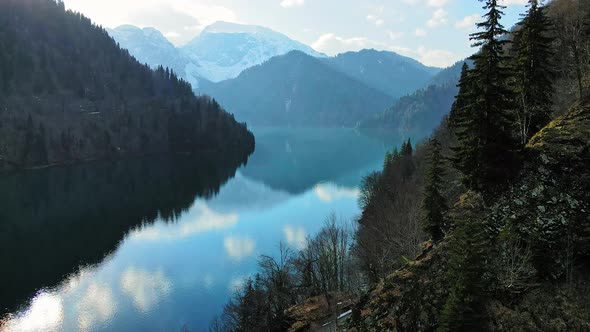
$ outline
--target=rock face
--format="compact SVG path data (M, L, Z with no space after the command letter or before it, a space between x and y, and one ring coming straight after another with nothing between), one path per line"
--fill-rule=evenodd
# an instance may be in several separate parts
M518 181L481 210L491 234L497 234L508 225L515 228L520 237L528 242L535 253L531 259L539 276L531 281L531 285L517 294L489 293L481 326L482 330L501 331L590 331L590 278L587 270L590 266L590 219L588 215L590 208L590 103L579 103L553 121L533 137L527 146L527 163ZM354 331L429 331L438 329L440 311L447 298L449 280L445 280L447 267L449 236L435 247L428 242L421 256L380 283L358 303L349 322L349 329ZM451 214L470 213L465 208L470 202L459 202L452 210Z
M362 298L354 309L349 322L351 331L426 331L434 329L438 320L438 315L447 296L446 266L447 262L446 250L447 246L445 242L435 248L431 242L425 242L423 246L422 254L413 262L408 263L407 267L395 272L377 285L375 289Z
M534 136L530 141L527 147L541 154L542 160L546 163L560 164L571 163L573 167L588 165L590 162L590 102L575 105L569 112L557 118Z
M287 332L299 332L324 330L329 331L333 330L335 323L340 327L342 322L350 313L350 309L355 301L350 297L343 294L331 294L331 301L332 305L328 305L326 297L322 295L313 297L308 299L302 303L291 308L286 312L291 321L291 325Z

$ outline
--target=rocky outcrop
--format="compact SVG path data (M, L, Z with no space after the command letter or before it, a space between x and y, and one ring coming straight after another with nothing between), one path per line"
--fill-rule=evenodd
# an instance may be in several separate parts
M499 331L590 331L590 279L586 270L590 265L590 162L590 103L579 103L563 115L558 117L533 137L527 146L527 162L518 181L508 190L487 204L481 213L491 234L498 234L508 226L513 227L522 239L531 246L535 254L531 259L534 267L544 278L535 277L530 286L516 293L489 293L485 311L485 321L481 322L482 330ZM423 253L414 261L382 281L357 304L349 323L349 329L353 331L429 331L438 329L440 312L448 296L447 263L450 236L436 246L429 242L424 245ZM450 212L456 216L468 213L469 193Z
M528 143L527 148L538 153L543 163L561 167L566 169L579 166L587 166L590 162L590 102L576 104L565 114L558 117L535 135L532 138Z
M330 294L330 305L323 295L313 297L308 299L297 305L292 307L287 310L287 315L291 321L288 332L318 331L324 330L329 331L334 330L335 325L341 326L341 324L350 313L350 309L357 300L343 293Z
M445 242L435 247L432 242L427 242L423 246L422 253L416 260L409 262L407 266L395 272L381 282L359 302L354 309L349 324L350 331L426 331L431 330L436 326L437 318L447 296L446 263L447 246Z

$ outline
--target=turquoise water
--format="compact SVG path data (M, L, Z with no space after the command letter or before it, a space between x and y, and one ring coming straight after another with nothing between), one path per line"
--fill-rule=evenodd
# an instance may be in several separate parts
M1 281L2 328L11 331L205 331L213 317L220 313L234 290L255 273L259 254L276 254L280 241L295 249L304 247L306 237L318 231L329 214L334 213L342 220L353 220L360 212L357 204L358 188L362 176L381 167L385 149L400 144L394 139L384 142L347 129L274 129L256 129L257 149L245 165L211 156L199 158L148 159L111 163L101 163L1 176L0 184L4 189L0 195L0 244L4 266Z

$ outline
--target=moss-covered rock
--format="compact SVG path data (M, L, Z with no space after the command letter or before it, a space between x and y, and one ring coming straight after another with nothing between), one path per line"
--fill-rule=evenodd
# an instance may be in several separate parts
M579 103L553 121L533 137L527 146L528 158L522 174L509 190L486 202L485 208L472 194L464 195L449 213L452 218L469 215L470 211L476 210L495 237L494 241L500 241L501 235L508 227L515 230L523 248L532 248L535 266L530 286L507 292L489 290L481 324L482 330L499 331L590 331L590 290L587 285L589 277L580 272L572 276L572 272L590 266L590 148L590 107L588 103ZM438 329L441 310L448 297L450 281L447 273L449 258L449 241L452 237L448 237L434 248L433 243L427 243L420 257L382 281L357 304L349 323L351 331L429 331ZM571 292L559 288L567 282ZM502 246L497 244L495 252L501 254Z
M538 153L543 163L561 166L565 168L586 165L590 162L590 103L578 103L571 108L566 114L558 117L535 135L531 139L527 145L527 148Z
M438 321L438 316L444 304L448 290L448 280L446 280L447 248L446 241L435 247L432 242L425 242L422 253L416 260L409 263L406 267L395 272L381 282L357 304L353 311L352 317L349 323L351 331L429 331L435 329Z
M517 304L510 306L505 305L498 301L491 301L488 307L488 315L489 319L487 330L492 331L531 332L544 331L551 332L590 331L590 290L586 281L571 287L561 288L550 284L546 284L526 294Z

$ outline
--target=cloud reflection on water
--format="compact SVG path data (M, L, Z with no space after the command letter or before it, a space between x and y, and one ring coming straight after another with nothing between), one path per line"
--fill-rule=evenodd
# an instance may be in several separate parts
M226 252L229 257L236 261L241 261L253 254L256 246L255 240L249 237L245 236L229 236L224 238L224 247Z
M144 313L148 312L158 303L171 293L173 286L172 282L167 278L161 270L152 273L144 270L138 269L133 266L129 267L122 273L120 283L124 293L131 297L137 309Z
M189 237L211 231L224 230L236 226L240 216L236 213L218 213L214 211L203 201L196 201L187 213L180 224L167 224L151 225L133 230L127 237L132 240L157 241L167 241L176 240Z
M10 317L4 322L0 323L0 329L3 331L17 332L38 331L60 331L63 323L64 313L63 301L58 295L50 293L43 292L34 298L28 310L23 313L16 316Z
M337 199L348 198L358 199L360 192L358 188L352 188L340 187L330 183L321 183L314 186L314 191L317 197L322 201L328 203L332 202Z

